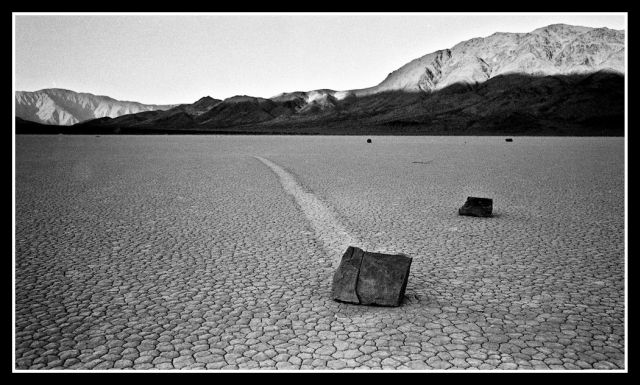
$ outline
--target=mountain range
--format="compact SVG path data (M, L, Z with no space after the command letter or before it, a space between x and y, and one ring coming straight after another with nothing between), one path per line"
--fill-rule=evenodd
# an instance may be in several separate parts
M221 100L206 96L191 104L168 106L139 105L140 111L113 108L92 109L88 102L85 115L73 115L78 123L64 129L56 128L55 132L82 133L239 133L338 134L458 134L623 135L625 102L624 87L625 61L625 33L618 30L555 24L526 33L495 33L491 36L464 41L452 47L427 54L408 63L392 72L379 84L369 88L339 91L327 89L283 93L270 98L262 98L243 95ZM16 111L16 117L37 122L52 122L30 118L37 109L26 103ZM47 126L37 127L20 123L16 128L24 128L23 132L47 132ZM71 117L54 124L73 124ZM25 93L20 93L15 99L27 100ZM55 114L35 112L36 116L51 116ZM49 95L52 90L41 90L44 94ZM31 115L23 114L25 110L33 111ZM113 104L134 102L119 102L111 99ZM66 111L78 111L66 106Z
M22 119L44 124L63 125L71 125L88 120L105 117L113 118L127 114L133 114L145 111L160 110L168 110L176 105L151 105L128 101L120 101L107 96L100 96L87 93L80 93L65 89L53 88L33 92L23 91L17 91L15 96L16 116Z

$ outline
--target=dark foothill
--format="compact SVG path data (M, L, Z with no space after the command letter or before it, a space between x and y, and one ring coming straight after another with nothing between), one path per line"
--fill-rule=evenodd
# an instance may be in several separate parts
M513 139L511 138L506 138L505 141L508 142L513 142Z
M367 139L367 143L372 143L372 140L371 139Z
M340 264L333 277L332 294L334 300L345 302L366 305L399 306L403 299L409 275L412 258L402 254L395 255L369 252L350 245L343 256Z
M464 215L482 217L490 217L492 214L492 199L486 198L468 197L465 203L459 210L459 215Z

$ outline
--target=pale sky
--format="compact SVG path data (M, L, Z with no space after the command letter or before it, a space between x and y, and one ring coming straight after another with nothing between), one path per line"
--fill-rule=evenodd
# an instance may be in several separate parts
M625 13L456 14L234 14L144 15L48 14L38 15L14 13L14 90L34 91L45 88L62 88L150 104L191 103L204 96L222 99L236 95L271 97L282 92L305 91L322 88L345 90L369 87L378 84L392 71L414 59L440 49L450 48L459 42L476 37L485 37L497 32L527 32L551 24L559 23L626 30L627 17Z

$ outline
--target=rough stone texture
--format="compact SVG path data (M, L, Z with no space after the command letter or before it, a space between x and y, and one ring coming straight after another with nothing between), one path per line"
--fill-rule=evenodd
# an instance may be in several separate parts
M488 198L468 197L465 203L459 210L459 215L475 216L480 217L490 217L492 214L493 200Z
M360 273L358 277L357 289L360 299L360 303L366 305L399 306L403 299L408 280L412 258L405 255L393 255L378 253L373 253L365 252L360 269Z
M332 288L332 294L334 299L344 302L366 305L399 306L403 299L408 279L412 258L402 254L395 255L367 252L357 247L349 246L343 256L340 264L335 273Z
M360 302L357 291L358 276L360 272L360 268L364 254L364 251L355 247L349 246L342 257L340 264L334 274L332 288L332 295L334 299L346 302L359 304Z

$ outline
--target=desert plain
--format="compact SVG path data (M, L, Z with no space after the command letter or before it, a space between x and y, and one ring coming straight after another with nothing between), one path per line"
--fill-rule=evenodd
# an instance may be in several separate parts
M515 137L509 144L504 137L438 136L120 136L16 135L15 140L14 361L15 369L94 370L128 369L273 370L625 370L625 139L621 137ZM403 303L398 307L358 306L331 299L332 276L343 252L353 242L373 251L408 254L413 260ZM493 217L479 218L457 215L468 196L493 198Z

